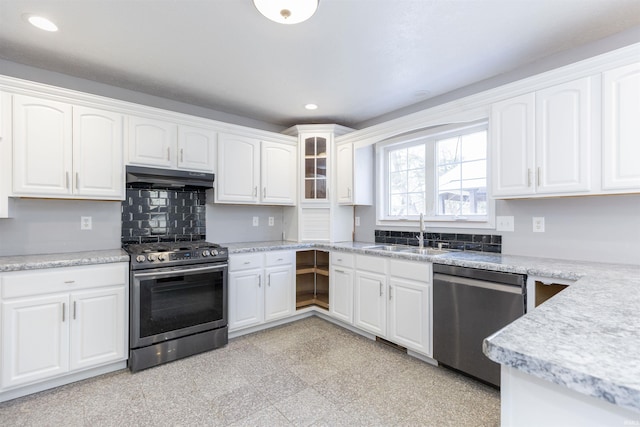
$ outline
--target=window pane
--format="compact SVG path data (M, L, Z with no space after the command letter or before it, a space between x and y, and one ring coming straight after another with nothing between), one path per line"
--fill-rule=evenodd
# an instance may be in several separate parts
M406 206L407 199L405 193L400 195L392 195L390 198L390 204L389 209L390 215L396 216L400 215L405 216L407 211Z
M407 192L407 172L395 172L390 174L390 185L389 190L390 194L394 194L405 193Z
M319 158L315 161L317 161L317 167L316 176L320 178L326 178L327 171L326 170L326 158Z
M407 160L407 149L401 149L399 150L394 150L389 152L389 171L394 172L404 170L406 170Z
M424 169L425 165L425 145L418 145L420 146L415 146L408 148L407 153L407 169Z
M305 179L305 198L308 199L314 199L315 197L315 180L311 179Z
M314 156L315 154L315 138L314 137L305 139L305 156Z
M476 161L461 163L461 174L462 180L461 187L462 189L477 188L486 188L486 160L480 160Z
M425 212L425 193L408 193L408 198L407 215L418 215Z
M326 138L317 137L316 139L317 147L317 156L322 157L326 157Z
M437 152L438 164L446 164L460 161L460 137L448 138L450 139L439 140L437 143Z
M416 170L410 170L407 174L408 178L407 179L407 191L412 192L423 192L424 194L425 188L425 173L424 169L420 169Z
M319 179L317 180L316 181L316 198L319 199L325 199L326 197L326 179Z
M460 215L460 204L462 197L461 190L451 190L453 191L441 192L439 196L439 213L443 215Z
M311 178L315 177L315 160L313 159L305 159L305 177L307 178Z
M462 156L461 160L465 161L468 160L485 159L487 150L487 131L483 131L461 136L462 144Z

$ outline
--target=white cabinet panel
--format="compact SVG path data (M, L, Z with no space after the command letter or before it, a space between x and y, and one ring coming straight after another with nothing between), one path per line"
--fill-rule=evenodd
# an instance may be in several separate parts
M73 138L74 192L82 196L124 199L123 146L123 116L115 113L83 107L73 107Z
M431 352L430 338L431 334L431 320L430 299L431 291L429 283L423 283L400 279L391 278L389 288L389 328L388 339L402 346L421 352L430 356Z
M352 269L339 266L332 266L331 269L329 298L330 298L329 306L331 315L337 319L349 324L353 324L353 315L354 273ZM332 265L333 263L333 253L332 255Z
M265 291L265 311L264 320L268 321L289 316L293 314L295 303L294 304L293 279L293 266L291 264L286 266L270 267L265 269L266 284Z
M172 123L142 117L130 116L128 120L129 124L128 129L128 163L138 165L161 167L171 168L174 163L175 150L177 138L177 125Z
M374 156L373 145L358 148L352 143L346 143L337 147L336 152L336 171L337 193L337 201L339 204L354 205L373 205L373 184Z
M577 192L588 191L591 185L591 79L585 78L538 91L536 95L536 127L537 193Z
M60 102L20 95L13 96L13 193L19 195L54 195L63 196L72 194L71 178L72 168L72 112L71 105Z
M229 329L232 330L255 325L261 323L263 318L264 300L264 293L262 289L262 275L261 270L249 270L239 272L229 273Z
M204 171L210 173L214 170L214 145L216 134L214 131L195 127L180 125L178 128L178 141L177 164L178 168L184 169Z
M355 276L355 302L354 325L382 337L386 337L386 276L381 274L357 270Z
M215 197L217 202L231 202L258 203L258 192L260 168L260 140L228 134L218 134L217 168L216 187Z
M261 202L267 204L275 204L294 205L296 200L297 183L296 162L296 147L291 145L263 141L261 147L261 185L262 189Z
M67 372L69 368L69 340L68 317L69 299L68 295L53 295L7 301L2 301L2 388L10 387L52 377Z
M126 329L124 316L128 313L125 307L125 286L115 288L103 289L72 294L70 310L71 334L70 366L72 370L84 368L126 358Z
M640 88L640 63L635 63L603 73L603 143L602 186L604 190L640 190Z
M353 187L353 143L348 143L338 146L336 149L336 164L337 186L337 203L346 204L352 203Z

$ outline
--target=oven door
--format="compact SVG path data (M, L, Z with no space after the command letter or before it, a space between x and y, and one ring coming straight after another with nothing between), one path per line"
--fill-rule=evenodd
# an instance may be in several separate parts
M139 348L172 339L226 326L228 321L227 308L227 263L222 264L189 266L132 272L130 323L130 340L131 348Z

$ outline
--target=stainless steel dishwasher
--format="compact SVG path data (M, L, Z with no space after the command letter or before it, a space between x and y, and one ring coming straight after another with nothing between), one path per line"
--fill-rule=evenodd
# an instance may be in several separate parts
M433 311L433 356L439 363L461 371L496 386L500 386L500 365L487 358L482 351L482 343L484 339L524 314L526 309L526 275L499 272L463 267L434 264Z

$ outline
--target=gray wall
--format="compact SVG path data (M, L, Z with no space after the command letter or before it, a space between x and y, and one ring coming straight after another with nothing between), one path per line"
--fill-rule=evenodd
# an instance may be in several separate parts
M640 264L640 195L622 195L512 200L496 202L496 214L514 216L515 225L514 232L496 232L492 230L481 231L481 233L502 235L502 250L503 254L544 257L573 260L633 264ZM356 207L356 213L361 219L361 226L356 228L356 240L372 242L375 228L384 229L407 230L402 228L382 227L375 227L375 207ZM536 233L532 232L532 218L534 217L545 217L545 233ZM477 229L432 228L429 231L460 233L479 233Z
M223 205L207 203L207 241L218 243L282 240L283 216L284 209L296 209L288 207L255 206ZM252 226L253 216L259 217L259 227ZM274 226L268 226L268 220L269 216L274 217Z
M0 256L36 254L78 252L93 250L116 249L120 247L121 215L121 202L38 199L14 199L12 207L13 218L0 219ZM80 230L80 216L92 216L92 230Z

